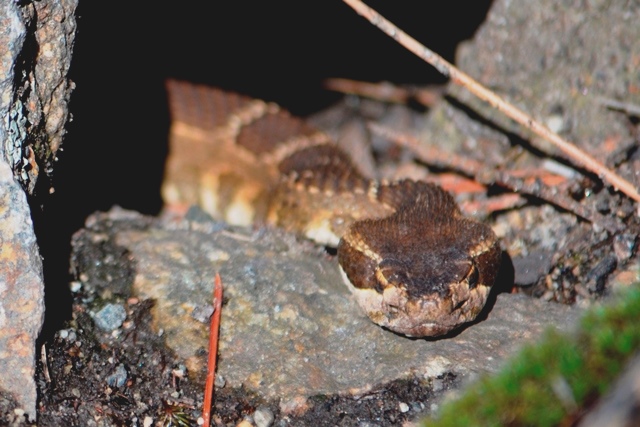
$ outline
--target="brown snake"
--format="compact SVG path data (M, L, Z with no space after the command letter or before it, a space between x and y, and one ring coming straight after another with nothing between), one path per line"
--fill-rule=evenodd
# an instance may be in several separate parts
M488 226L462 216L452 197L436 185L406 180L389 183L369 180L359 173L348 156L332 143L328 136L282 110L277 105L208 87L170 80L167 84L172 122L170 134L170 150L162 192L165 203L185 205L197 204L213 216L237 225L267 224L293 231L324 245L337 246L339 263L346 282L358 302L373 322L401 334L417 337L442 335L475 318L484 306L499 269L501 254L497 237Z

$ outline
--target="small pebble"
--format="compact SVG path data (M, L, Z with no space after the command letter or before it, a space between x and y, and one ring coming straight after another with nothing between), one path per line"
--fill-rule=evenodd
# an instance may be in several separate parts
M186 366L183 364L179 364L177 367L172 370L172 375L173 375L178 378L184 378L185 374L186 374L187 370Z
M273 412L269 408L265 407L258 407L253 415L254 422L257 427L270 427L273 423L275 418Z
M412 410L415 412L419 412L423 410L424 409L424 405L422 403L418 402L412 402L410 406L411 410Z
M126 383L127 377L127 372L123 364L119 364L116 368L114 373L113 373L106 378L107 384L112 387L122 387Z
M546 121L547 127L555 133L559 133L563 131L565 128L565 123L563 117L560 115L555 114L550 116L549 116Z
M410 408L408 407L410 406L403 402L400 402L399 404L399 408L400 412L404 413L408 412Z
M438 392L444 389L444 381L440 379L434 378L431 384L432 389L434 392Z
M59 338L66 340L69 342L75 342L77 338L77 336L75 330L71 329L63 329L59 331L58 330L58 334Z
M143 421L143 427L151 427L153 423L153 418L148 416L146 416Z
M214 307L210 304L206 304L202 305L199 305L194 308L191 314L192 318L197 321L204 324L208 324L212 315L214 311Z
M627 261L633 254L635 247L636 235L628 233L626 234L619 234L614 237L613 248L617 258L621 262Z
M120 327L126 319L126 311L123 305L117 304L109 303L96 313L93 316L94 321L99 328L106 331L112 331Z
M224 388L226 384L226 380L223 376L216 374L215 378L214 383L215 388L218 389Z

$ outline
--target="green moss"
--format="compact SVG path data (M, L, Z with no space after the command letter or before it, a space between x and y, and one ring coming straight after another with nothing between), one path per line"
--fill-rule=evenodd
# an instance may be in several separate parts
M421 426L541 426L570 425L585 407L607 391L613 380L620 374L630 357L640 349L640 287L634 286L609 305L590 309L580 321L577 332L572 335L559 333L553 329L548 329L538 344L527 346L496 375L484 378L469 386L464 395L457 400L444 405L436 419L424 419Z

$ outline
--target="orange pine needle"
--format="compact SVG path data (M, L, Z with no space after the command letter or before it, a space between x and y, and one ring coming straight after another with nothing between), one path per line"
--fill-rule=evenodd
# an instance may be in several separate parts
M218 347L222 300L223 287L220 275L216 272L215 280L213 301L214 311L211 317L209 345L208 368L204 394L204 401L202 415L204 421L203 425L207 427L210 425L210 418L216 367Z

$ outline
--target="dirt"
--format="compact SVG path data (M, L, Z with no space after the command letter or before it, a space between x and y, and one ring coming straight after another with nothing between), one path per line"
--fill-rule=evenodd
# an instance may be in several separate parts
M152 302L131 300L127 306L128 319L119 336L98 330L87 312L87 307L82 301L88 295L79 294L74 307L74 319L47 346L47 370L39 363L37 381L41 395L38 426L80 426L143 425L146 419L154 420L152 425L195 425L203 402L201 384L197 385L186 376L183 361L166 348L162 337L152 331L150 311ZM319 395L310 398L301 406L295 406L289 412L276 401L266 401L242 389L220 388L216 391L213 409L215 425L235 425L245 419L250 419L257 409L271 411L278 426L345 426L370 424L375 425L396 425L428 412L434 388L441 394L458 383L453 375L447 374L441 378L428 381L416 378L395 381L358 396ZM118 376L119 367L124 367L124 375Z

